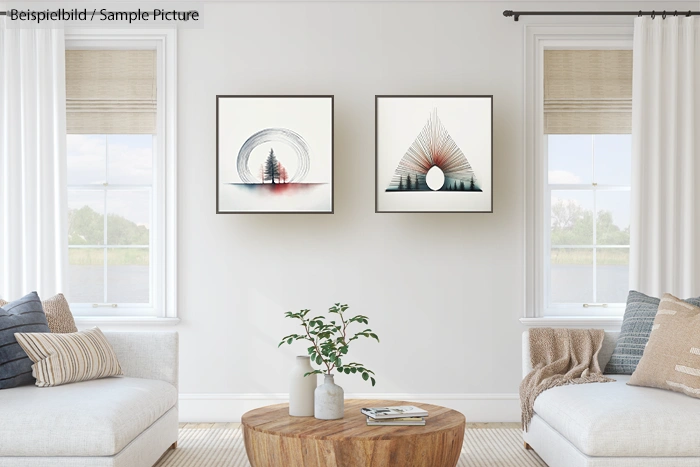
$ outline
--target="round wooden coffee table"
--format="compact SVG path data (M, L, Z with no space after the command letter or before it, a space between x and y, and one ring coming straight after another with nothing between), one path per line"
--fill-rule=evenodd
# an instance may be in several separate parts
M465 417L459 412L440 406L400 401L372 400L346 400L344 418L339 420L318 420L312 417L289 417L287 404L272 405L250 411L243 415L242 422L246 451L252 467L438 467L453 467L457 464L463 441L466 423ZM367 426L365 416L359 412L362 407L413 405L423 408L430 413L425 426Z

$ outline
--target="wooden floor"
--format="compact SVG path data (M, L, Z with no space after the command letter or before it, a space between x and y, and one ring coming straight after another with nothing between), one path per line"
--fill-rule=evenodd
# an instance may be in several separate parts
M234 422L229 423L180 423L179 427L183 429L234 429L239 427L241 423ZM515 422L517 423L467 423L466 425L467 429L512 428L520 428L522 424Z

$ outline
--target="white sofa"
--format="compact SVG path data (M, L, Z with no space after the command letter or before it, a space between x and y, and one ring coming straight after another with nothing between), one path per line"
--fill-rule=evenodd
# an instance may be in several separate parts
M0 467L151 467L168 448L175 445L178 435L178 335L174 332L104 332L119 358L125 376L83 382L48 388L29 386L0 390Z
M523 434L525 442L551 467L681 467L700 466L700 400L677 393L658 389L628 386L629 375L610 375L616 382L564 386L547 390L537 398L534 407L535 414L528 431ZM605 367L613 351L619 333L606 332L599 360L601 368ZM531 371L528 332L523 334L523 376Z

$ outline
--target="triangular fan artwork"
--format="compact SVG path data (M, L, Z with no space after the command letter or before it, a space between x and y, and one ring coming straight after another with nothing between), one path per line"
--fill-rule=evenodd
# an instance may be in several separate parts
M375 212L493 212L493 116L493 96L376 96L375 121L376 145Z
M437 114L437 109L433 109L425 125L399 163L389 185L386 189L387 192L394 191L404 192L417 191L461 191L482 192L478 180L466 156L452 138Z

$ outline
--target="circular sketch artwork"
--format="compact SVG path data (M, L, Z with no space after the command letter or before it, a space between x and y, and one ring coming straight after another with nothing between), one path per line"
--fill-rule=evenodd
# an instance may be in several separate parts
M300 135L293 131L285 128L268 128L257 132L248 138L240 148L237 159L237 170L242 182L248 184L254 184L259 183L258 179L251 173L249 166L249 159L252 152L259 145L271 142L277 142L282 143L290 147L296 154L298 161L297 171L288 179L289 183L298 183L304 180L309 171L310 163L310 152L309 147L305 140Z

